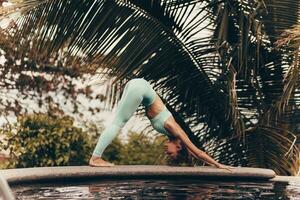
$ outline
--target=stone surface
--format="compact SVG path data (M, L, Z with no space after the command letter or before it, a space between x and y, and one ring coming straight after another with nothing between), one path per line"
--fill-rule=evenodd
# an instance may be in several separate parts
M298 183L299 185L300 181L300 177L298 176L276 176L273 178L269 180L271 181L280 182L284 182L292 184L294 183Z
M1 175L10 183L18 183L35 181L36 182L48 180L58 180L85 179L89 180L91 178L97 179L110 178L114 179L123 178L171 178L184 177L195 178L204 180L208 178L213 178L217 179L221 178L224 180L233 178L238 179L254 179L267 180L275 177L275 172L269 169L255 168L237 167L232 169L232 172L222 169L211 167L178 167L166 166L144 165L118 165L120 166L108 167L99 167L79 166L57 167L26 168L16 169L0 170Z

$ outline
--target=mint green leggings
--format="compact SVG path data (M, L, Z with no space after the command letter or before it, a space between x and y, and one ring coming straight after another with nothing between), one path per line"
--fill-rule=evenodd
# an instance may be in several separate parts
M141 78L137 78L129 81L126 85L120 101L117 107L116 114L113 121L111 125L107 127L101 135L96 146L94 150L93 155L101 157L103 153L106 148L112 141L117 135L121 129L125 124L131 117L137 109L141 102L146 108L154 102L156 95L156 93L151 86L147 81ZM155 130L166 135L170 135L164 128L164 121L172 115L164 105L164 109L154 117L155 118L150 119L151 123Z

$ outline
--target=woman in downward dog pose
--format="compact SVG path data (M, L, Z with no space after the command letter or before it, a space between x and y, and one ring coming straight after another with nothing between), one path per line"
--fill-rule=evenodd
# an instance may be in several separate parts
M140 78L136 78L129 81L126 85L120 101L117 107L116 114L111 125L107 127L101 135L95 148L92 157L91 157L88 165L98 167L111 166L115 165L106 161L101 158L104 151L107 147L117 135L120 130L131 117L137 109L141 103L146 107L146 116L149 118L154 129L159 132L166 135L169 139L165 144L165 151L170 157L174 159L178 156L178 152L183 148L186 148L195 158L200 159L209 164L218 168L230 170L231 167L219 163L212 158L207 154L196 147L190 140L184 131L175 120L170 112L148 82L144 79Z

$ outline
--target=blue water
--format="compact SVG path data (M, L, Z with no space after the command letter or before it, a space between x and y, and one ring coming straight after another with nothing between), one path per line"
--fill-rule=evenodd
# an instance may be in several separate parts
M219 181L206 181L182 179L178 180L131 180L107 181L89 182L79 183L81 182L63 184L59 183L55 184L38 184L26 186L16 186L12 188L17 199L31 200L36 199L54 200L63 199L109 199L138 200L143 199L148 200L152 199L181 200L237 200L285 200L289 199L294 200L300 200L300 185L275 182L233 182L223 181L221 177Z

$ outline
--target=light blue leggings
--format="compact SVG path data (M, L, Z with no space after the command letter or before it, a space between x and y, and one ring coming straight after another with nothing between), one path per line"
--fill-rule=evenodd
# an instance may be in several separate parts
M96 146L94 150L93 155L101 157L103 153L106 148L112 141L117 135L121 129L125 124L131 117L137 109L141 102L146 108L154 102L156 95L156 93L151 86L147 81L141 78L137 78L129 81L126 85L120 101L117 107L116 114L113 121L111 125L107 127L101 135ZM164 129L164 123L167 118L171 116L171 114L164 105L164 110L159 113L152 119L150 119L151 123L155 130L159 132L168 135L170 134Z

